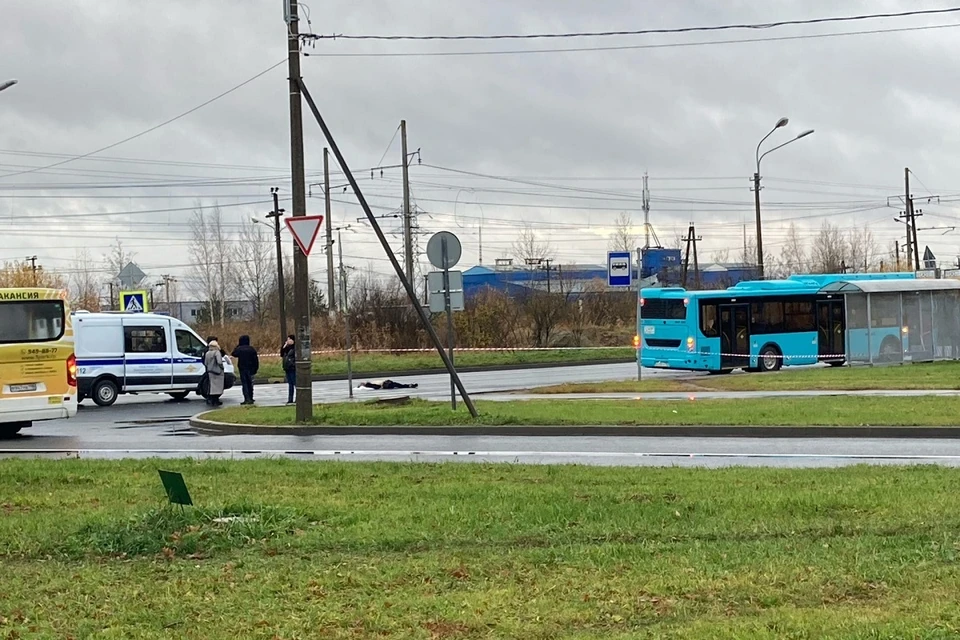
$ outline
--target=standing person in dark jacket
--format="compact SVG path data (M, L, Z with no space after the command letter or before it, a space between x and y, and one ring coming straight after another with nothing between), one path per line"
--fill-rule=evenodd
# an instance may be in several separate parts
M287 338L286 342L282 346L280 351L283 369L288 387L288 399L287 404L293 404L296 382L296 364L295 341L295 336L291 334Z
M241 404L246 405L250 405L254 404L253 390L254 386L254 377L258 371L259 367L259 361L257 351L250 344L250 339L248 335L244 335L239 338L239 344L232 354L232 357L236 359L239 371L244 399Z

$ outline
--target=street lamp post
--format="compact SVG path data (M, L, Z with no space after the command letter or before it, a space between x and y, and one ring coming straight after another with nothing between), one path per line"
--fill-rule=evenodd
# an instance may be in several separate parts
M15 79L11 79L0 83L0 91L7 89L17 84L19 82Z
M758 278L764 279L764 266L760 201L760 164L763 157L772 152L813 133L812 129L803 132L789 140L760 154L760 149L764 141L778 129L786 126L789 122L788 118L784 117L779 119L773 129L761 139L757 146L756 153L756 171L753 177L755 198L756 232Z

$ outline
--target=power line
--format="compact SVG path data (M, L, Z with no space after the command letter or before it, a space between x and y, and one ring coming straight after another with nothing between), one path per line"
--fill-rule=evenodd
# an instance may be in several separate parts
M683 42L637 45L536 49L453 51L387 52L373 53L303 53L304 57L334 58L432 57L508 55L590 52L656 49L773 42L842 37L847 36L884 34L921 31L960 27L960 23L945 24L910 27L839 32L822 34L808 34L788 36Z
M665 34L735 30L761 30L789 26L858 21L875 19L944 14L960 12L960 7L940 9L920 10L892 13L858 14L860 15L787 20L762 23L745 23L721 25L633 30L622 30L587 32L573 32L522 34L456 35L360 35L336 34L328 36L304 33L303 38L316 40L333 39L358 40L418 41L439 40L517 40L540 39L558 39Z
M85 158L118 146L143 136L197 111L239 89L285 63L286 58L240 83L210 99L192 108L169 119L131 136L87 153L72 157L44 166L7 174L0 175L0 179L20 175L27 174L54 167Z

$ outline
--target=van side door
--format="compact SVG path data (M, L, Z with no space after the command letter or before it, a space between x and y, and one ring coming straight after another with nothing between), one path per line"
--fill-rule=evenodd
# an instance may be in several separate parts
M123 318L125 372L124 391L164 391L171 387L173 375L172 346L169 319L141 319Z

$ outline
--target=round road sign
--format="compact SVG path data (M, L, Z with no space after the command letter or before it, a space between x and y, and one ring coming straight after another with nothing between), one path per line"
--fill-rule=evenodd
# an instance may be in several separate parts
M460 260L462 253L462 248L459 239L452 233L446 231L442 231L433 235L428 242L426 250L427 256L431 264L438 269L449 269L455 266ZM444 262L444 241L446 245L446 259Z

